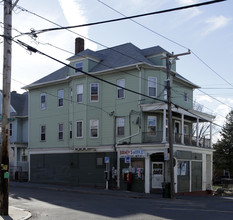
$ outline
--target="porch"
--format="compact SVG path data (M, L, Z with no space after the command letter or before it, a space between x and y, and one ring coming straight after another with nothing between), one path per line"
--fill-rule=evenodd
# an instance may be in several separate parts
M205 148L211 148L211 140L207 138L201 138L198 140L197 136L188 135L184 135L184 139L182 142L182 134L178 133L174 133L173 136L174 144L179 144L189 146L193 146ZM163 131L156 131L156 134L152 134L149 132L143 132L142 135L142 142L145 143L155 143L159 144L160 143L164 143L168 142L168 138L166 135L166 139L164 142L163 135Z
M215 117L206 113L205 113L190 109L191 110L186 110L180 107L172 106L172 112L173 138L174 144L178 144L188 146L192 146L204 148L212 148L212 121ZM168 136L167 113L167 105L164 103L154 103L152 104L147 104L141 105L142 112L147 115L148 119L148 123L147 127L142 134L142 143L168 143ZM208 125L207 127L208 133L203 135L199 130L203 130L201 126L204 122ZM158 127L157 116L150 116L150 114L160 114L160 123Z

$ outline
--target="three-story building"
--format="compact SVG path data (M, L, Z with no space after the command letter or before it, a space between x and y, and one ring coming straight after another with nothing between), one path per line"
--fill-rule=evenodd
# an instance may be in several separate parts
M101 187L105 187L105 179L107 177L109 186L148 193L156 191L162 188L162 182L170 182L169 167L169 145L167 135L167 112L166 63L164 58L168 52L159 46L141 49L130 43L97 51L79 49L84 47L84 40L79 38L76 41L76 54L68 59L70 64L25 87L29 92L29 131L30 181L39 182ZM174 150L175 192L200 191L211 189L212 175L212 156L211 129L213 116L193 109L193 90L198 87L176 72L176 63L171 66L172 110L172 120L174 135ZM198 131L202 123L208 122L210 126L210 134L207 138L199 137ZM193 134L194 124L197 132Z

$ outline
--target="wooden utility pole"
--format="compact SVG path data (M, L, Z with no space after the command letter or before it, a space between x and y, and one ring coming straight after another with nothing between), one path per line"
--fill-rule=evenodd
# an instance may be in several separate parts
M18 0L12 6L12 0L5 0L4 3L4 43L3 66L3 81L2 104L2 132L1 155L1 179L0 186L1 184L0 191L0 215L8 215L9 205L9 154L8 150L9 146L9 125L8 120L10 117L10 99L11 77L11 67L12 45L12 40L11 42L12 34L12 13L13 7L17 4Z
M170 76L170 72L172 63L171 59L174 60L176 60L178 56L181 56L190 54L190 50L189 52L180 54L176 54L176 55L167 53L166 58L166 63L167 81L167 96L168 114L168 130L169 146L170 164L169 162L170 174L170 191L171 199L175 199L175 195L174 178L174 166L173 147L173 142L174 140L173 135L172 116L172 110L171 93Z

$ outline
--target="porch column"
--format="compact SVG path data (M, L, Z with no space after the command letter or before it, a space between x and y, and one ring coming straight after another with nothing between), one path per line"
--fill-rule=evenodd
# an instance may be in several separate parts
M145 156L145 193L150 193L150 158L149 154L146 158Z
M207 173L206 170L207 169L206 164L206 155L204 152L202 155L202 191L205 191L206 189L207 178L206 173Z
M162 143L166 143L166 109L164 106L163 113L163 138Z
M196 132L196 143L197 141L196 146L199 146L199 118L197 118Z
M212 145L212 122L210 122L210 148L214 147Z
M180 115L182 116L182 120L181 127L182 125L181 130L182 128L181 135L181 144L184 144L184 114Z

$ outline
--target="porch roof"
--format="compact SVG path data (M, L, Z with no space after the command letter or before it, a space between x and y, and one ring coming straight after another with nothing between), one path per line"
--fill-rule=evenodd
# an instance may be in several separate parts
M180 114L185 114L183 115L188 116L195 119L199 118L200 122L212 122L215 117L215 116L202 112L195 110L191 109L187 109L180 107L178 107L174 105L172 105L172 112ZM141 107L143 112L154 112L164 110L164 109L167 110L167 104L163 103L155 103L151 104L142 104Z

